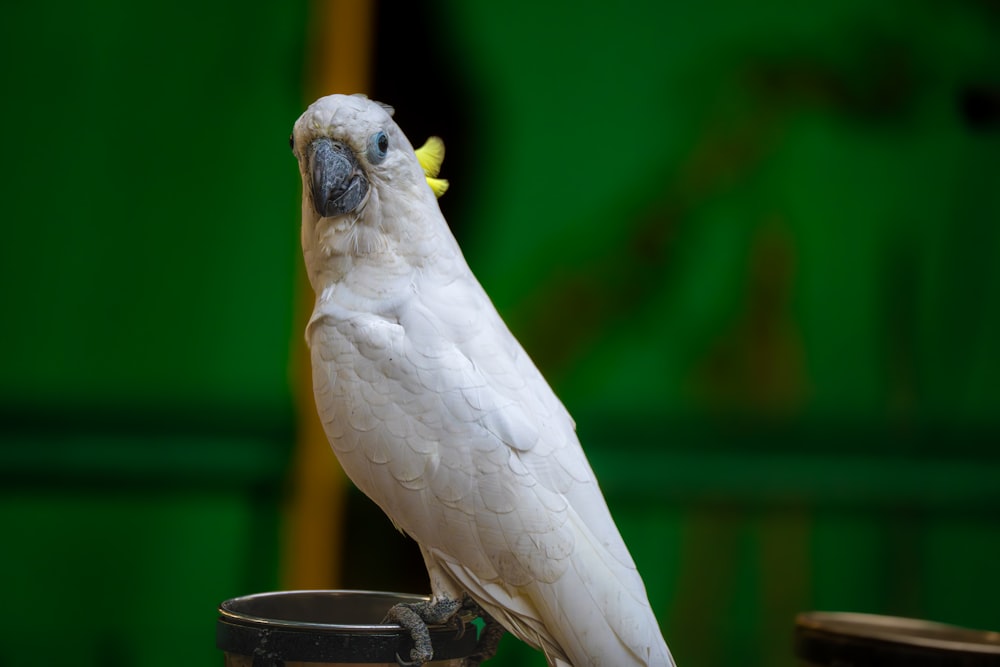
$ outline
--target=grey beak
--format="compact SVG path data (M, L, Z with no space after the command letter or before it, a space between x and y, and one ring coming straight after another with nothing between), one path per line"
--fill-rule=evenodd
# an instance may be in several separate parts
M345 144L322 137L313 141L310 147L309 165L311 173L311 190L313 206L318 214L322 217L338 216L355 210L363 201L368 191L369 184L352 151Z

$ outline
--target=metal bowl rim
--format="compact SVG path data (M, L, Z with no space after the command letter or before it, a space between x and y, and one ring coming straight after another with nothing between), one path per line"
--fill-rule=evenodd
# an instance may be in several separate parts
M796 626L803 630L841 637L871 640L924 647L948 651L1000 655L1000 633L963 627L934 621L892 616L851 612L817 612L800 613L796 618ZM918 631L931 631L937 636L920 636ZM954 638L945 638L940 635L954 635Z
M221 619L243 625L256 625L316 631L366 633L398 633L402 628L395 623L377 624L340 624L285 620L259 616L232 610L231 605L244 601L266 598L293 597L304 594L314 595L319 594L330 597L369 597L373 596L395 598L400 602L430 600L429 596L415 594L384 591L333 589L308 589L304 590L277 591L256 593L229 599L221 603L218 609ZM442 626L429 625L429 629Z

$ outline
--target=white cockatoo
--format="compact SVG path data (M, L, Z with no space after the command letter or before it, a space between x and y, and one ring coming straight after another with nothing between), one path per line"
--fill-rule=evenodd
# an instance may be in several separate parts
M413 605L388 617L401 622L416 614L425 622L439 622L455 613L466 596L516 637L543 651L550 665L622 667L643 665L663 667L674 664L648 601L643 582L620 535L577 438L573 420L504 323L467 264L435 200L447 184L436 178L444 147L435 137L416 152L392 118L392 108L360 96L331 95L314 102L295 123L291 141L303 182L301 234L304 260L317 299L306 333L311 352L315 401L331 445L348 477L385 512L398 529L418 542L429 574L432 596L427 606ZM429 646L418 643L410 657L416 665L431 658Z

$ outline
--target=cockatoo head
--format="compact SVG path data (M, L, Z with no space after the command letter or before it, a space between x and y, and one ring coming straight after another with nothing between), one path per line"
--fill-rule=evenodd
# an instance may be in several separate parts
M443 156L443 145L436 138L428 156L428 145L416 152L392 118L393 108L359 95L331 95L314 101L295 123L290 141L293 152L298 160L303 187L303 240L306 251L317 245L324 255L362 254L383 248L399 230L392 228L402 220L413 219L412 208L435 207L434 195L442 193L446 183L433 178Z
M406 165L406 157L413 158L413 148L391 118L392 108L361 96L330 95L314 102L295 123L290 142L293 151L299 161L305 194L318 217L335 218L346 215L356 215L364 210L373 186L382 181L398 181L400 170L413 172L412 165Z

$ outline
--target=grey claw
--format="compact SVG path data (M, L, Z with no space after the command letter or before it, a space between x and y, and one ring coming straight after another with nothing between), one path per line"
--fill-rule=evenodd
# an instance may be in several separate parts
M424 664L423 661L417 660L409 661L403 660L396 652L395 656L398 667L420 667Z

